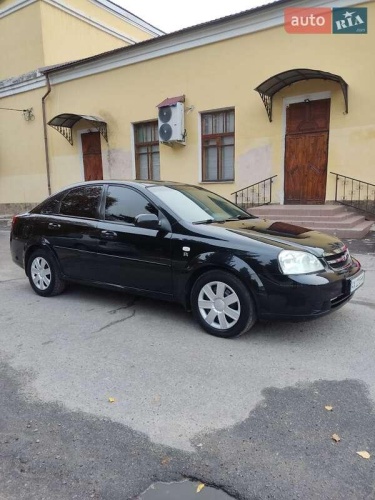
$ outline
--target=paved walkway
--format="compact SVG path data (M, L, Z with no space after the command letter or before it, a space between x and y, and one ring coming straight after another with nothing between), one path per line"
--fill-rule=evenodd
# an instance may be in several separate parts
M347 245L351 253L356 254L371 255L375 255L375 231L371 231L367 236L367 237L360 240L350 239L345 239L343 240Z

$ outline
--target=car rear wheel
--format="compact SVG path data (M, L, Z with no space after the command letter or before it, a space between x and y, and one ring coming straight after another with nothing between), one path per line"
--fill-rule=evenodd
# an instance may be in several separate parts
M225 338L230 338L238 336L246 332L253 326L256 321L256 312L254 302L249 291L242 282L236 276L224 271L218 270L208 272L199 277L192 288L191 297L192 310L194 315L197 320L206 331L212 335Z
M62 279L59 272L58 267L52 255L44 249L38 249L33 252L28 260L27 273L31 286L38 295L45 296L51 296L60 294L65 289L65 283Z

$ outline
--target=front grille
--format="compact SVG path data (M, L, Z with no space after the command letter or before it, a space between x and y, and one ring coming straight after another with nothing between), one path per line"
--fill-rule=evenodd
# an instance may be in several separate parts
M347 248L345 247L342 252L335 254L329 255L324 257L326 262L331 269L336 270L342 270L348 268L352 264L352 260L349 252Z

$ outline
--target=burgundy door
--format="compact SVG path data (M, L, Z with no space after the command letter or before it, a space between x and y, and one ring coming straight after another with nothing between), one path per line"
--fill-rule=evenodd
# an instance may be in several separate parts
M327 172L328 152L329 119L330 113L330 99L326 99L292 104L287 108L287 115L285 145L285 196L284 200L286 204L323 204L325 201Z
M100 132L89 132L81 135L82 145L83 160L84 170L84 177L85 181L98 180L103 180L102 159L101 149Z

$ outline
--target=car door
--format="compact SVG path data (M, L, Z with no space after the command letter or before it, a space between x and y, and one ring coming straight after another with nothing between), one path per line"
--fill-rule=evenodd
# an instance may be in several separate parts
M54 251L57 256L64 275L74 280L94 281L97 261L97 249L99 240L98 225L98 212L103 190L103 185L83 185L68 190L61 199L59 209L55 213L47 215L39 215L38 230L45 239L47 243Z
M172 295L171 246L171 232L167 230L145 228L137 226L135 219L139 214L155 214L162 217L157 208L141 193L131 187L109 184L106 192L103 217L98 226L100 237L98 248L98 262L97 271L100 281L124 287L167 295Z

